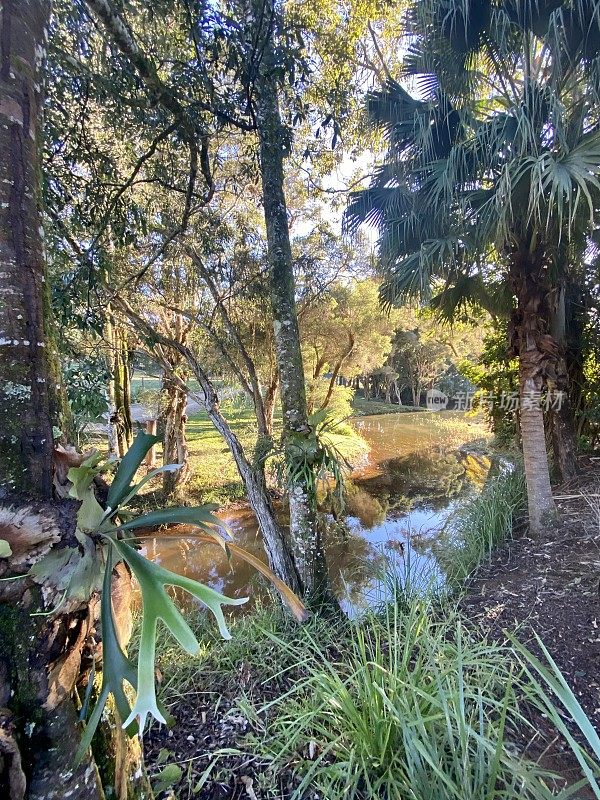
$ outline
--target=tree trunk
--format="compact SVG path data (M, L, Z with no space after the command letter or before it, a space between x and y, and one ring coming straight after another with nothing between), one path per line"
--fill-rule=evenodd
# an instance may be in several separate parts
M560 393L560 401L550 405L549 416L555 469L559 481L566 482L577 475L577 438L571 398L570 383L567 362L567 332L566 327L567 314L566 287L563 281L556 290L554 302L551 311L551 331L559 349L559 353L556 365L555 391Z
M350 331L348 334L348 346L334 367L327 391L326 395L320 407L322 410L328 406L331 399L336 382L343 364L352 353L355 345L355 337Z
M249 503L257 519L262 536L265 549L271 569L297 594L302 594L303 584L293 553L281 527L277 521L267 488L262 464L252 466L246 457L241 444L223 417L218 407L217 397L211 385L206 383L206 375L194 369L204 391L204 397L199 398L213 424L230 449L246 491Z
M86 602L68 601L56 611L50 610L60 599L59 591L52 598L26 576L30 566L56 544L72 543L75 513L73 501L52 502L53 468L53 425L65 431L67 417L61 403L60 374L52 331L40 212L41 134L41 92L50 13L50 0L3 0L0 16L0 352L2 434L0 441L0 538L10 541L12 557L0 560L1 577L25 576L20 580L0 581L0 793L11 800L50 800L68 797L72 800L102 800L104 795L93 758L84 759L80 767L72 768L80 737L80 726L71 694L79 675L82 657L97 621L98 598ZM42 506L23 505L23 493L42 499Z
M264 412L266 425L267 435L272 437L273 433L273 426L277 395L279 384L279 376L276 370L275 374L268 388L264 398Z
M544 322L548 317L545 306L548 296L541 277L541 270L535 257L526 250L514 253L510 277L517 299L517 308L511 321L510 332L512 349L519 357L520 398L520 424L527 489L530 531L534 535L540 534L546 522L555 516L556 511L551 488L548 457L546 447L541 397L546 376L553 372L558 352L555 341L544 331Z
M0 787L4 782L12 785L10 799L58 800L68 794L77 800L100 800L103 796L94 761L87 759L73 771L74 756L79 743L80 728L71 693L78 677L85 645L96 623L98 602L64 604L59 613L33 617L32 612L46 609L41 589L26 576L20 580L0 582L0 701L2 719L10 721L0 737ZM57 542L66 540L73 535L76 503L64 500L59 506L46 502L42 508L0 509L0 537L9 541L12 551L11 560L0 563L0 576L21 575ZM14 754L7 760L7 737L13 740ZM47 601L53 606L60 599L60 592Z
M53 458L53 425L60 426L59 371L51 328L40 210L41 120L44 54L47 46L50 4L44 0L3 2L0 25L0 354L2 429L0 435L0 499L7 504L14 492L27 492L48 502L52 492ZM71 774L73 800L101 797L93 764L85 764L73 773L72 760L79 739L76 714L69 693L77 674L84 639L93 617L91 606L49 617L31 617L31 612L43 605L40 591L26 579L0 583L0 785L10 799L64 797L66 775ZM20 550L25 560L15 574L25 573L32 560L27 558L31 545L28 534L45 541L46 549L63 535L52 515L29 512L21 503L19 509L0 508L0 538L12 538L11 569ZM10 568L4 559L0 571L6 575Z
M38 497L50 497L52 488L53 424L61 428L59 392L60 373L50 326L48 286L46 282L39 181L41 143L42 69L47 43L50 6L49 0L13 0L3 3L0 19L0 370L2 377L0 392L0 488L8 491L22 486Z
M167 399L164 415L163 464L182 464L181 468L174 472L168 471L163 474L163 491L166 497L180 494L190 476L186 435L186 428L187 418L186 411L188 396L178 383L173 382L166 373L163 383L163 393Z
M107 363L109 375L108 393L109 397L109 446L110 452L118 457L124 456L133 441L133 423L131 415L131 392L129 354L126 331L115 320L113 316L109 311L105 328L108 345Z
M278 102L279 88L277 83L274 32L279 15L274 0L267 3L268 14L255 6L255 19L262 28L258 33L264 41L260 66L256 81L256 112L260 145L260 162L269 265L271 269L271 301L283 416L283 441L289 458L289 445L296 442L301 449L312 433L308 421L305 380L295 299L295 287L284 186L284 158L290 150L289 133L282 124ZM325 558L317 522L316 498L309 482L299 478L289 489L290 529L291 539L306 597L317 603L330 600L331 596Z

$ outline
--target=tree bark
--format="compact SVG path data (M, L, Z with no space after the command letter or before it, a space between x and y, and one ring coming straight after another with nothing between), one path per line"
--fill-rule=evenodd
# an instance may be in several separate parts
M295 557L281 527L278 523L268 491L262 464L252 466L246 457L241 444L229 426L219 410L217 394L201 369L193 369L194 373L199 381L204 394L199 398L214 426L226 443L233 457L245 488L249 503L257 519L262 536L265 549L271 569L297 594L302 594L303 584Z
M109 310L105 328L108 345L107 363L109 374L108 390L109 398L109 446L110 452L118 457L123 457L129 448L133 440L133 423L131 415L131 390L129 356L126 332Z
M11 717L14 721L13 740L20 754L22 777L21 790L10 793L10 800L58 800L67 794L77 800L100 800L104 797L94 761L88 758L74 771L73 760L79 743L80 727L71 694L79 673L85 645L96 623L98 607L97 599L87 603L70 602L61 608L60 613L32 617L32 612L46 608L41 589L26 576L22 579L0 583L0 701L4 718ZM45 502L43 507L0 508L0 537L9 541L13 554L9 562L1 561L0 572L1 577L22 574L57 542L68 540L74 531L75 510L73 501L64 501L58 506ZM15 761L7 765L5 758L0 758L0 787L6 776L6 769L14 774ZM57 591L48 602L54 606L60 597Z
M266 391L264 399L264 410L266 427L268 436L272 438L273 432L274 415L279 384L279 378L278 371L275 369L275 373Z
M50 498L52 489L53 426L61 426L59 392L60 376L54 341L50 331L49 297L44 254L39 177L41 165L41 148L42 70L47 44L50 7L50 0L9 0L3 3L0 24L0 370L2 377L0 397L0 488L9 491L22 488L39 497Z
M54 545L74 544L75 504L71 501L51 502L53 479L53 426L67 430L57 355L52 332L40 206L41 124L43 73L50 13L50 0L3 0L0 16L0 370L3 379L0 391L0 538L8 540L13 552L10 560L0 559L0 576L25 578L0 582L0 791L11 800L51 800L68 797L74 800L103 800L104 795L93 758L86 758L78 768L72 767L80 738L80 726L71 694L79 676L82 657L97 621L97 597L87 602L69 601L53 612L61 593L40 589L26 574L31 566ZM43 506L22 505L23 494L40 497Z
M190 474L188 459L188 449L186 437L186 428L187 418L186 411L188 396L178 383L173 380L166 372L163 381L163 394L167 397L164 413L163 464L180 464L181 468L173 472L169 471L163 473L163 492L166 497L180 494L189 478Z
M520 397L520 424L528 500L529 521L531 533L536 536L541 533L546 522L555 517L556 511L551 488L549 466L545 437L541 397L547 375L554 372L558 350L553 338L544 331L544 324L548 317L546 310L547 295L541 275L541 267L527 249L513 254L510 277L517 299L517 308L513 315L509 332L512 350L519 356Z
M284 159L290 149L290 135L282 124L279 106L274 33L279 15L275 0L271 0L258 8L254 3L256 32L263 41L262 56L255 84L256 93L255 100L260 149L260 163L268 256L271 272L271 301L283 416L283 446L296 442L301 446L311 435L308 417L304 371L295 298L295 286L284 185ZM306 597L317 603L328 602L332 597L317 518L316 501L309 483L300 478L289 489L290 533L296 561Z
M557 287L551 312L551 321L550 326L553 337L558 344L559 352L556 365L555 391L560 392L560 402L556 408L551 405L549 414L555 470L559 481L565 482L573 478L577 473L577 438L573 410L571 403L571 391L567 361L567 288L564 281Z

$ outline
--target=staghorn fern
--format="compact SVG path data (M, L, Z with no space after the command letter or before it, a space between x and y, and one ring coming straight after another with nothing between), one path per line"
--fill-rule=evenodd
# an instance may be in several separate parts
M335 433L335 429L341 422L333 419L329 409L321 409L309 416L310 433L301 435L293 433L287 437L283 449L269 452L269 456L277 458L275 472L278 483L288 490L299 484L307 488L310 502L316 504L318 481L332 477L336 493L343 505L344 471L350 469L350 465L340 451L330 440L328 434Z
M135 546L123 540L123 533L148 531L160 525L179 524L191 527L191 534L208 544L219 544L229 557L230 544L219 530L223 525L212 513L214 506L165 508L132 518L126 507L150 479L165 471L177 469L179 465L167 465L152 471L137 483L133 484L136 473L150 447L157 442L157 437L140 432L128 452L120 462L109 490L106 510L95 500L94 476L113 468L115 461L103 463L95 452L79 466L70 470L71 496L80 501L75 535L78 545L53 549L31 568L30 575L38 583L63 593L60 604L69 599L87 600L95 590L101 592L101 625L103 645L103 675L98 699L88 719L76 758L80 762L91 742L109 696L113 695L118 713L129 735L142 734L149 714L160 722L166 722L166 713L157 700L155 686L155 649L158 620L162 621L183 649L192 654L199 651L199 643L185 619L165 589L167 585L180 587L201 601L214 616L222 636L230 639L222 609L222 605L242 605L249 598L228 598L202 583L169 571L147 559ZM119 644L114 621L111 597L111 573L120 560L125 562L139 582L142 601L141 643L136 665L125 654ZM231 544L231 548L237 555L251 563L273 583L296 618L302 622L307 616L306 609L296 596L267 567L241 548ZM137 694L132 708L125 688L126 682Z

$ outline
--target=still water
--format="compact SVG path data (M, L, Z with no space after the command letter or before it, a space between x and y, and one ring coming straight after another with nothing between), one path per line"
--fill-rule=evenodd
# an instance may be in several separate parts
M369 445L369 454L354 469L348 483L348 496L343 516L328 519L325 544L332 583L344 609L351 615L380 598L382 570L394 571L400 580L437 581L442 579L435 555L443 528L458 504L466 502L483 484L490 468L490 460L467 443L480 438L484 432L480 422L469 421L455 411L438 414L415 412L372 416L355 419L353 424ZM265 586L253 568L234 556L231 569L219 547L170 534L146 540L146 554L167 568L205 582L227 595L235 597L250 595L252 601L241 609L247 609L265 596ZM236 543L265 559L257 523L248 507L220 513Z

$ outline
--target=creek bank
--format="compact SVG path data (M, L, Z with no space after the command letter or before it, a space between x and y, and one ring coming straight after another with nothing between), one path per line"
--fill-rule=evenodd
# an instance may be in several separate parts
M144 744L150 773L159 775L166 765L178 765L177 781L160 797L193 798L204 800L241 800L248 797L260 800L288 800L299 782L298 763L318 757L322 747L317 735L290 761L274 764L263 741L269 737L273 714L257 716L251 710L277 702L306 678L306 669L296 655L304 644L317 640L332 663L345 664L352 637L362 626L361 620L333 630L317 619L301 627L295 626L274 606L263 606L247 617L237 619L232 626L233 640L223 644L198 614L196 621L203 647L198 659L178 656L174 647L160 645L158 667L168 680L163 688L163 698L178 721L173 731L153 726ZM489 637L500 649L505 639L504 630L516 631L520 640L531 646L533 629L541 635L591 719L598 727L600 707L598 692L598 578L600 534L600 489L596 470L590 468L578 484L558 488L555 493L572 499L559 501L564 524L548 532L544 539L531 540L523 534L522 520L517 519L514 528L519 536L489 554L461 589L459 609L464 626L482 643ZM543 715L527 704L522 708L529 724L510 729L507 745L537 760L572 784L580 776L573 756ZM434 617L442 619L451 606L439 605ZM400 605L408 614L414 599L407 598L408 606ZM402 649L399 642L391 641L385 647ZM366 792L359 796L370 800L375 796Z
M543 536L534 538L524 535L512 538L492 553L488 562L481 565L467 583L467 591L461 601L461 610L487 636L496 641L504 641L506 630L518 630L520 640L539 655L534 633L542 639L596 730L600 730L600 473L596 462L581 458L581 475L568 483L554 488L559 514L559 523L545 527ZM576 768L571 753L555 742L556 733L545 716L532 708L530 713L539 735L529 743L530 751L544 756L549 765L560 768L562 773ZM573 733L577 738L578 730L574 728Z

